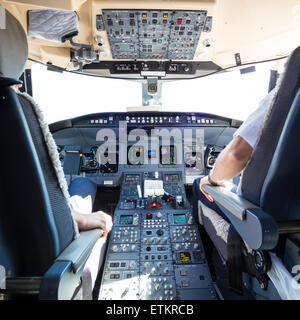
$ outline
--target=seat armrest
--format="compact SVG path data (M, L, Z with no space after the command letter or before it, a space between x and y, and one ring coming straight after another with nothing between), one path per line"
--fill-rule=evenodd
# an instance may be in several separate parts
M87 260L97 240L101 237L103 233L103 229L92 229L94 230L84 231L80 233L80 237L75 240L56 258L55 262L66 261L71 262L71 266L74 273L76 273Z
M246 200L234 193L223 187L213 187L208 185L204 185L203 188L215 201L230 211L236 217L242 221L245 220L246 216L246 210L250 209L259 208L259 207Z
M203 188L214 200L218 207L222 210L244 241L254 250L271 250L277 245L278 239L278 226L272 216L265 212L259 207L237 195L222 187L215 187L204 184Z
M103 230L99 229L93 229L93 230L81 232L80 237L73 241L57 258L54 263L43 276L40 288L39 299L44 300L68 300L72 298L81 280L80 280L85 264L91 253L94 246L103 233Z

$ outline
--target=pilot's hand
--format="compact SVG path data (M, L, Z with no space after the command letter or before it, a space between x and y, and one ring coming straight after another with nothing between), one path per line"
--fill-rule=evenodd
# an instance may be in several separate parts
M199 185L200 190L210 202L213 202L214 201L212 197L209 194L203 190L203 186L206 185L211 185L211 184L208 179L208 176L206 176L202 178ZM224 184L220 184L220 186L225 187L225 185Z
M84 231L99 228L103 229L103 233L102 237L105 237L111 230L113 225L111 216L102 211L98 211L90 214L84 214L76 213L75 216L75 220L77 221L78 225L80 231Z

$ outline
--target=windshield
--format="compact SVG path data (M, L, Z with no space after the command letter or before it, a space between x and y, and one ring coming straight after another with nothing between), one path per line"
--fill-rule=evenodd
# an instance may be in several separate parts
M142 84L138 81L104 78L66 72L61 73L50 71L44 66L40 64L33 64L32 69L33 96L44 112L45 119L49 124L61 120L99 112L127 112L126 107L136 107L142 105ZM214 114L244 121L248 115L257 108L259 102L268 92L270 72L270 65L266 63L255 65L256 71L242 74L237 69L201 78L170 81L163 81L162 90L162 111L184 112L201 112Z

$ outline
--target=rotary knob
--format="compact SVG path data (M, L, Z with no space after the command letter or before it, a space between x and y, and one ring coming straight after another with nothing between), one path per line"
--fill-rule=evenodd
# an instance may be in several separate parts
M158 229L156 233L157 233L158 236L162 236L164 233L165 232L161 229Z

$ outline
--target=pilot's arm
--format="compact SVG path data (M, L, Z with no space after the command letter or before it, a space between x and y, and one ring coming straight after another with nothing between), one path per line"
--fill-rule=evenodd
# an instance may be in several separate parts
M233 178L239 174L246 166L251 157L253 150L252 146L245 140L240 136L236 136L232 142L221 152L216 161L213 168L210 172L210 179L215 183L224 186L224 181L229 180ZM203 189L203 185L207 184L211 184L209 181L208 176L205 177L200 180L200 189L204 194L209 201L214 201Z
M203 190L203 186L207 184L211 185L212 183L224 186L224 182L233 178L243 171L251 157L257 143L259 135L260 135L267 112L272 104L277 88L275 88L261 101L257 109L247 118L239 129L234 133L234 138L219 155L213 167L208 176L202 178L199 185L200 189L207 199L212 202L214 200Z
M110 231L113 225L111 216L102 211L92 212L94 213L86 214L80 213L75 210L72 209L72 213L78 225L78 227L80 231L84 231L99 228L103 229L103 237L107 235Z

